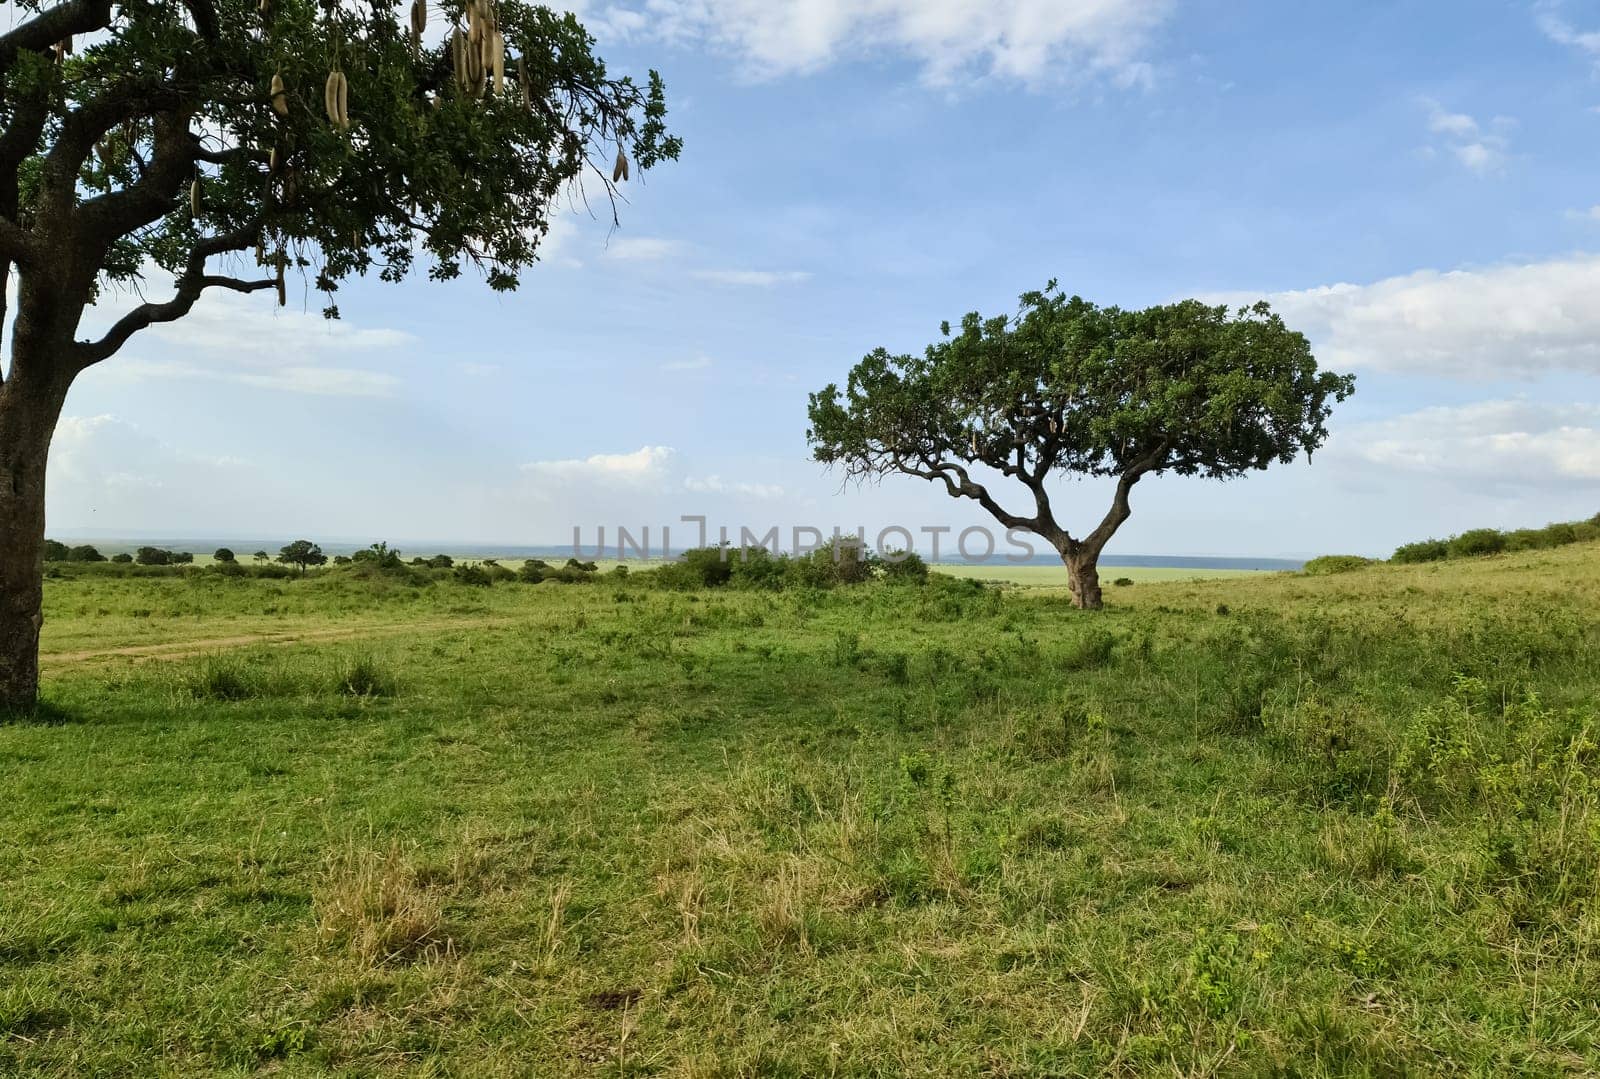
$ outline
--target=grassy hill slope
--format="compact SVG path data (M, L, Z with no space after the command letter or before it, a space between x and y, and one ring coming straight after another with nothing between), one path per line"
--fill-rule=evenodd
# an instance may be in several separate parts
M585 585L397 588L345 580L81 579L48 582L49 722L0 725L0 1074L683 1075L1588 1073L1600 1066L1600 810L1600 547L1585 544L1493 559L1368 569L1330 577L1264 575L1108 589L1111 610L1085 614L1045 588L1003 593L962 581L820 593L666 593L636 580ZM181 659L106 653L155 640ZM277 644L186 646L277 633Z

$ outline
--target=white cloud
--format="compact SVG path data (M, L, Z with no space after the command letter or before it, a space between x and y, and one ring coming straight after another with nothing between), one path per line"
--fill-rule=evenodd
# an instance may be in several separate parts
M779 485L745 482L727 482L717 475L711 475L703 478L685 477L684 484L685 489L696 493L713 494L731 494L763 499L777 499L785 497L785 489Z
M622 261L658 261L677 253L681 248L676 241L658 237L617 235L611 238L605 246L606 257Z
M416 339L407 333L387 328L364 328L322 317L320 312L276 307L269 292L245 294L212 289L204 294L187 316L175 322L156 324L134 336L106 366L120 378L184 378L226 381L291 393L349 396L386 396L393 392L398 380L384 372L348 366L354 356L377 357L414 346ZM124 290L107 292L85 315L85 335L96 336L142 299ZM162 301L172 292L171 276L147 267L143 295Z
M588 457L529 462L522 466L523 471L539 478L567 483L603 483L641 485L659 482L664 479L675 452L671 447L646 445L631 453L597 454Z
M383 397L390 396L398 385L398 379L386 373L352 368L320 367L293 365L261 370L210 367L176 361L129 359L112 361L118 376L135 379L148 378L184 378L231 382L263 389L310 395Z
M1344 283L1309 289L1262 294L1233 293L1216 297L1217 302L1244 303L1265 297L1292 327L1302 330L1313 342L1320 362L1326 366L1480 379L1529 378L1565 370L1600 375L1600 256L1577 255L1563 259L1448 272L1425 270L1364 285Z
M1545 0L1536 5L1536 17L1539 27L1553 42L1578 50L1600 63L1600 31L1579 31L1560 14L1564 5L1558 0Z
M1596 205L1584 210L1569 210L1566 215L1569 219L1600 223L1600 205Z
M1176 0L855 0L633 0L629 3L584 4L583 16L601 35L654 38L680 44L707 42L736 56L749 77L766 78L820 70L840 61L876 51L906 55L921 66L924 81L938 86L971 77L995 77L1033 84L1085 81L1104 78L1124 87L1148 83L1152 67L1142 56L1152 35L1174 8Z
M47 482L49 518L52 530L123 526L128 521L156 521L164 528L212 528L225 516L274 503L273 479L233 456L186 453L167 444L132 423L109 414L89 416L64 416L57 425L52 444Z
M782 284L793 284L805 282L813 276L808 272L799 271L720 270L704 270L694 272L693 276L697 279L721 285L770 288Z
M1600 484L1600 406L1585 404L1559 405L1512 399L1487 401L1461 406L1435 407L1338 431L1330 439L1325 453L1336 461L1373 467L1388 475L1400 473L1476 490Z
M708 356L701 354L692 358L681 360L670 361L662 364L662 370L669 372L682 372L706 370L713 366L713 360Z
M1506 117L1494 117L1487 130L1471 115L1446 111L1437 101L1424 100L1429 112L1428 130L1442 139L1450 153L1464 166L1474 173L1484 175L1497 171L1507 160L1510 145L1506 133L1515 123Z

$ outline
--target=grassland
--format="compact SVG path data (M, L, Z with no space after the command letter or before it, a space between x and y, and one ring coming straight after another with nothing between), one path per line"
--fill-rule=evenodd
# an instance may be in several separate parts
M1066 591L1068 587L1068 576L1065 566L999 563L951 563L933 567L939 572L955 577L1024 588L1051 588ZM1110 588L1115 580L1122 579L1138 584L1213 579L1254 575L1263 571L1211 568L1101 566L1101 584Z
M1309 577L1277 574L1108 588L1109 610L1087 615L1047 589L999 591L964 580L819 592L660 592L637 576L585 585L408 586L378 580L74 579L47 583L48 709L0 731L0 1075L1207 1075L1592 1074L1600 1065L1600 731L1600 547ZM153 644L173 659L118 651Z

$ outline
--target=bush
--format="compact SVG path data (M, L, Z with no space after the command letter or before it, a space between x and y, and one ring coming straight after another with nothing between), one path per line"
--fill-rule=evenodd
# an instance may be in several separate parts
M924 584L927 580L929 571L926 563L914 551L886 553L879 561L885 580L894 583Z
M730 550L727 546L694 548L685 551L679 556L678 563L682 568L682 575L695 586L710 588L727 584L732 576L734 559L738 558L740 553Z
M391 673L371 656L358 655L345 658L335 670L335 688L338 693L347 696L366 698L392 696L396 688L396 679Z
M1128 587L1133 586L1135 582L1131 578L1125 577L1118 577L1112 582L1114 586L1123 587Z
M169 565L172 561L172 555L170 551L164 549L148 546L142 546L137 549L134 560L140 565L152 566L157 565Z
M46 539L43 544L43 558L45 562L65 561L69 559L69 549L66 544L50 539Z
M216 550L213 555L213 560L218 563L232 564L236 562L236 557L234 552L230 548L222 547Z
M111 557L110 562L118 564L132 564L134 560L132 555L125 552L120 552Z
M743 548L732 559L730 583L733 587L768 590L782 589L788 569L786 558L774 555L771 550L763 546Z
M488 572L479 566L471 565L463 565L454 568L452 575L457 582L464 585L487 587L492 584L492 580Z
M431 568L440 569L449 569L454 566L454 562L451 556L444 554L438 554L426 560L426 565Z
M403 568L400 550L390 548L386 542L378 542L354 553L347 561L360 564L385 571L391 571Z
M1480 556L1499 553L1506 548L1506 536L1496 529L1483 528L1466 531L1451 539L1448 544L1448 556L1452 558Z
M1403 545L1397 548L1391 557L1391 561L1400 564L1417 564L1443 560L1449 556L1448 545L1446 541L1435 539L1426 540Z
M827 588L864 583L874 575L879 561L859 538L842 536L800 558L791 559L789 564L790 576L794 583L807 587Z
M105 562L106 558L93 545L81 545L70 548L66 557L68 561L87 563Z
M1542 530L1546 537L1548 546L1561 546L1576 542L1578 538L1578 526L1574 523L1552 523Z
M1303 571L1306 575L1317 576L1339 574L1361 569L1374 563L1374 559L1352 555L1327 555L1312 559L1303 566Z
M540 584L545 578L546 572L550 570L549 564L539 559L528 559L523 562L516 574L517 578L526 583Z

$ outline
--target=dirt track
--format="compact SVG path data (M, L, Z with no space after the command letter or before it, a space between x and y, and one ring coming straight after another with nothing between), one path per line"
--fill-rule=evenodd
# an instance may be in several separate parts
M376 637L415 632L446 629L486 628L507 623L506 619L489 620L460 620L371 624L296 631L269 632L67 652L43 652L40 657L41 667L48 669L122 659L138 662L184 659L219 651L252 646L285 646L308 642L355 637Z

